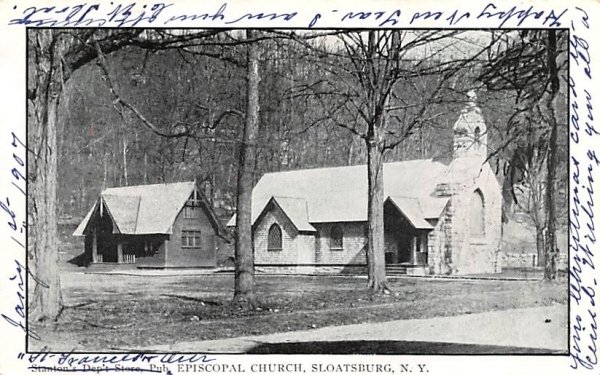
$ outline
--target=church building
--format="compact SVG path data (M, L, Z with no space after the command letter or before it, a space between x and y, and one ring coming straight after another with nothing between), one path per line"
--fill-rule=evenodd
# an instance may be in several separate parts
M501 238L501 187L487 160L487 129L474 93L470 93L470 101L461 112L453 127L453 153L451 161L445 163L434 159L401 161L384 164L384 209L385 257L388 273L403 273L416 275L497 273L501 270L499 247ZM308 169L265 174L254 187L252 219L256 271L266 273L366 273L367 215L367 165L357 165L344 167ZM235 216L228 225L235 225Z

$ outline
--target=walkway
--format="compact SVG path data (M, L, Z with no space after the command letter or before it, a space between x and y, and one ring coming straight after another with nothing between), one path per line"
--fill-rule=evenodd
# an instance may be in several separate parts
M359 324L273 334L206 341L186 342L140 349L144 351L218 353L265 353L332 352L344 352L339 346L353 347L362 346L369 353L369 347L378 347L387 353L394 352L393 347L402 352L407 348L408 352L447 353L512 353L567 352L567 331L568 319L566 305L556 305L435 318ZM371 342L370 346L364 342Z

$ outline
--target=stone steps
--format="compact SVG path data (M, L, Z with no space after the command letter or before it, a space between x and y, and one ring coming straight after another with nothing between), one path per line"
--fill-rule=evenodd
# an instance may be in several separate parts
M386 275L406 275L407 273L407 266L394 264L392 265L386 265Z
M137 268L135 264L127 263L114 263L109 262L105 263L93 263L88 266L86 270L94 272L97 271L111 271L116 269L120 270L131 269L135 269Z

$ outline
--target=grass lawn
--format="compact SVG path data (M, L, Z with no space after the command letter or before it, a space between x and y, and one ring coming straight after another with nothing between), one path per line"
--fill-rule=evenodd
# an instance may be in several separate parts
M567 288L566 279L550 283L539 281L440 280L404 278L389 280L393 291L392 295L371 297L366 291L366 279L353 277L257 276L257 289L261 307L259 311L247 312L231 309L229 302L233 293L233 274L191 276L141 276L86 274L66 272L61 277L65 309L56 324L51 326L29 326L42 337L41 343L30 339L29 350L39 350L45 345L52 351L104 351L140 348L144 346L311 329L326 326L455 315L495 310L544 305L567 303Z

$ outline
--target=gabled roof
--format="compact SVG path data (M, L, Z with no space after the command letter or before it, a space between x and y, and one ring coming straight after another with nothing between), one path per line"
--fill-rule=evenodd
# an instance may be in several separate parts
M391 196L385 201L392 203L406 218L411 224L414 228L419 229L434 229L425 219L419 203L418 199L414 198L402 197L397 197Z
M114 188L110 188L103 191L98 199L72 235L83 235L93 214L102 204L108 211L119 232L123 234L171 234L171 227L177 216L194 190L195 182L184 182L161 184L131 186ZM211 209L205 203L205 211L215 226L217 232L222 232L221 225Z
M120 232L125 234L128 233L136 233L136 228L141 198L140 196L121 196L117 195L103 194L102 197L104 200L105 205L113 220L117 225Z
M253 190L253 219L257 218L272 197L292 197L306 200L308 216L307 223L366 221L368 196L367 169L366 165L342 167L308 169L264 174ZM484 165L482 158L458 158L447 164L431 159L384 163L384 197L403 197L415 199L418 203L423 219L437 219L449 200L448 196L436 196L435 192L437 185L445 183L458 184L465 187L474 184L478 178ZM226 224L235 226L235 216Z
M306 200L303 198L285 197L277 196L270 199L261 210L253 210L252 221L253 225L257 222L269 205L271 203L277 205L299 232L316 232L316 229L308 222L308 209Z

